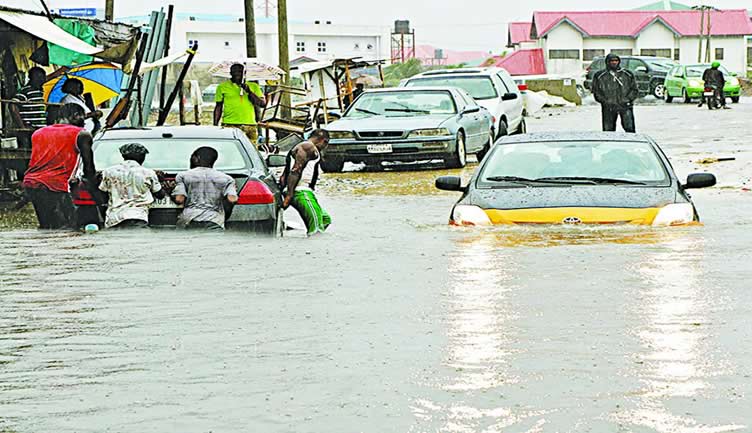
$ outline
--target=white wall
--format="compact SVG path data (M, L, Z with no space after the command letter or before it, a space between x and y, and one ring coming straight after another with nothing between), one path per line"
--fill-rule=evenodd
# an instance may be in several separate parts
M711 61L715 61L715 48L724 48L724 60L719 60L729 71L734 72L740 75L746 75L747 47L746 38L742 36L734 37L713 37L711 41ZM688 64L697 63L697 59L699 38L694 37L692 38L682 38L680 41L680 50L681 63ZM703 63L705 58L705 44L703 43L702 55Z
M673 57L673 49L678 46L677 38L673 32L661 22L655 22L644 29L637 38L635 46L635 55L640 55L642 49L670 49Z
M547 34L543 43L544 53L546 60L546 67L549 74L575 74L582 72L582 62L581 58L582 54L583 42L582 34L570 24L563 22ZM557 49L568 50L574 49L580 51L580 59L575 60L563 59L550 59L549 52Z
M388 28L375 26L350 26L340 25L290 24L288 45L291 60L301 56L305 56L323 60L338 57L362 57L366 59L390 59L390 37ZM180 21L175 23L171 39L171 52L188 46L189 40L199 40L199 50L194 61L208 63L217 62L234 58L244 58L246 53L245 44L245 27L243 22ZM258 57L264 61L274 64L278 64L278 40L276 23L261 23L256 26L256 41ZM297 40L306 42L304 52L297 52ZM326 42L326 52L318 53L318 42Z

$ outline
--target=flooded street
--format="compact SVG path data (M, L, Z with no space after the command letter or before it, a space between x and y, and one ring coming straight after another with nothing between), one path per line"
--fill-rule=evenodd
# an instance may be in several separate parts
M654 137L670 157L680 179L691 172L709 170L718 176L720 186L692 193L704 225L677 229L562 227L530 227L477 230L449 228L448 213L459 196L434 190L433 179L451 170L324 175L320 199L335 221L329 233L313 238L260 239L236 234L189 236L179 232L157 231L146 237L125 233L44 233L30 227L24 214L1 214L0 249L0 432L344 432L599 432L715 433L752 431L752 301L750 289L752 248L751 101L743 99L732 111L712 111L682 104L637 106L637 129ZM545 111L528 122L529 131L597 129L601 116L596 106ZM701 166L695 160L733 156L737 160ZM461 172L469 178L475 164Z

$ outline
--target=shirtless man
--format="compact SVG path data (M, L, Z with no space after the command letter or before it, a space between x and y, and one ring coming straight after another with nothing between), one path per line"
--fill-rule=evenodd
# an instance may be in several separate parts
M283 207L286 209L291 206L299 213L305 224L309 236L318 233L323 233L331 223L331 218L327 212L321 208L314 193L315 188L319 175L319 167L321 159L321 154L329 144L329 133L321 128L312 132L309 139L297 145L288 153L285 169L280 181L284 189Z

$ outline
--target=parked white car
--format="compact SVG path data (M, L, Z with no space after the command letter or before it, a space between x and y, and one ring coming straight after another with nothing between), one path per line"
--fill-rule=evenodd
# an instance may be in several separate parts
M449 86L463 89L473 97L479 105L487 109L493 115L494 127L494 133L496 138L509 134L526 132L526 126L523 114L523 99L516 83L505 69L494 67L486 68L471 68L436 70L423 73L410 78L401 83L402 87L418 86L423 87L444 87Z

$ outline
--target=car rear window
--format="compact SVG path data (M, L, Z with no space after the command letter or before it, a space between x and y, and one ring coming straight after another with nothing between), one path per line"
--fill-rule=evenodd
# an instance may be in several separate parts
M711 65L690 65L686 67L686 76L690 78L702 77L704 73L707 69L711 68ZM719 68L725 77L731 76L730 75L729 71L722 66L721 65Z
M190 156L198 148L204 146L211 147L218 151L219 156L214 168L221 171L241 170L247 168L250 163L244 156L244 151L240 142L236 140L184 139L114 139L96 141L94 149L94 161L98 170L117 164L123 161L119 151L120 146L130 143L139 143L146 147L149 152L144 163L144 167L170 172L178 172L190 169Z
M456 87L464 90L472 96L475 100L492 99L498 97L498 93L496 90L490 77L482 76L473 77L453 76L440 76L438 77L425 77L413 79L407 83L407 87Z

